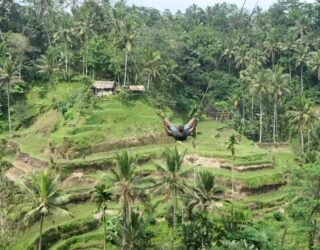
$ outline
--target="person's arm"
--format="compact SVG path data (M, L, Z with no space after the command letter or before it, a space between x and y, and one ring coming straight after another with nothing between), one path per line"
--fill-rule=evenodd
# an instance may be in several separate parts
M172 133L171 129L170 131L170 126L171 124L169 120L167 120L169 119L164 117L163 122L165 129L168 135L171 135Z

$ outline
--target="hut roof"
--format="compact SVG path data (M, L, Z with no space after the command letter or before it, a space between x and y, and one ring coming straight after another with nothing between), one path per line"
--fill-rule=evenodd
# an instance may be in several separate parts
M145 91L145 87L142 85L132 85L130 86L129 87L130 92L131 91L135 91L144 92Z
M115 87L115 83L112 81L95 81L93 85L94 88L99 89L113 89Z

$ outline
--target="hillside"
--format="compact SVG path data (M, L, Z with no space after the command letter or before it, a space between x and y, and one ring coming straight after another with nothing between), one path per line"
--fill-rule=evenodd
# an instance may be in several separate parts
M138 168L142 175L156 175L156 163L160 161L162 152L167 148L177 147L181 151L185 149L187 153L184 163L184 168L192 168L194 173L205 170L212 172L216 177L217 184L224 192L225 199L229 199L231 195L231 168L234 163L235 175L236 198L238 206L253 207L253 212L265 216L265 208L272 208L266 211L277 210L285 194L278 189L286 184L285 173L288 160L293 157L290 149L265 150L260 148L253 142L242 136L240 141L236 148L236 159L233 164L231 153L227 149L227 142L230 135L239 133L230 128L227 121L223 123L204 117L199 121L197 139L191 138L184 142L176 142L164 133L161 121L143 95L122 103L117 96L103 98L93 97L89 100L95 105L81 113L76 101L65 113L51 108L53 98L58 102L70 102L75 94L74 89L89 88L86 84L76 83L63 83L52 86L46 95L40 99L35 93L35 89L31 88L27 96L28 105L33 106L40 102L45 111L36 118L30 127L22 128L15 132L14 141L20 149L13 162L13 167L7 171L7 176L15 181L27 174L54 166L63 173L60 185L63 190L74 195L74 204L67 205L76 218L57 218L56 223L63 228L63 224L71 225L80 219L84 221L94 221L95 206L89 199L88 192L101 182L102 174L101 170L105 171L113 165L113 158L118 150L127 150L132 155L137 154L139 161ZM76 249L77 243L92 249L101 245L100 240L102 236L101 225L97 225L63 237L49 242L53 249L67 249ZM20 249L24 245L33 245L31 240L36 239L38 225L35 225L19 237L19 241L13 249ZM166 244L159 239L164 238L165 231L159 231L155 245L159 246ZM117 203L109 203L110 213L114 213L119 207ZM49 145L57 149L62 148L68 153L62 154L49 149ZM160 206L156 216L162 217L165 212L164 206ZM45 225L45 231L54 225L48 221ZM161 223L155 225L153 229L166 226ZM171 117L175 117L174 112L167 110ZM181 119L175 118L174 122L179 123ZM69 143L65 145L66 137ZM192 175L189 181L193 181ZM155 195L154 200L159 199ZM140 206L139 202L134 206Z

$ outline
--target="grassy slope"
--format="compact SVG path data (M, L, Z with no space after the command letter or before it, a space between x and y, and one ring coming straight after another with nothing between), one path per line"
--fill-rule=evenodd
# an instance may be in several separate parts
M113 141L134 136L141 136L151 132L163 130L161 122L149 105L144 100L133 101L125 105L115 98L98 99L97 107L81 115L77 106L70 109L64 117L60 114L50 109L37 120L30 128L21 130L16 133L20 136L15 139L23 151L39 158L49 159L42 151L50 144L57 145L62 143L64 137L68 137L78 142L79 147L84 147L106 141ZM132 153L145 154L157 153L158 156L167 147L177 146L181 149L187 149L189 153L197 153L203 156L223 158L231 162L231 155L226 149L226 142L231 134L236 133L233 129L229 129L227 125L214 121L203 121L199 123L197 141L191 138L187 141L182 143L170 143L166 145L152 145L127 149ZM240 144L236 146L236 157L235 165L245 165L269 162L269 156L270 152L275 156L277 164L275 169L271 169L245 173L235 173L236 180L245 182L253 186L258 185L266 180L283 180L283 172L292 159L292 152L288 150L278 150L273 152L256 147L253 142L243 137ZM83 87L80 83L63 83L53 87L44 98L40 98L34 89L29 92L28 99L29 104L34 104L35 109L40 105L50 107L53 98L57 100L67 100L74 97L74 91ZM244 200L243 204L259 201L272 202L283 197L282 190L274 193L251 196ZM93 203L71 205L71 209L78 218L92 214L95 208ZM25 232L14 249L18 249L38 232L38 222ZM115 151L87 155L85 160L76 158L73 162L95 161L113 156ZM211 171L221 178L231 179L230 170L202 167ZM140 167L144 170L155 170L154 164L148 164ZM57 223L71 219L63 217L57 217ZM98 177L99 173L90 173L91 177ZM117 208L117 204L110 204L110 208ZM79 188L75 185L74 189L83 188L80 184ZM179 118L174 121L179 124ZM159 210L164 210L165 204ZM52 226L48 223L45 227Z

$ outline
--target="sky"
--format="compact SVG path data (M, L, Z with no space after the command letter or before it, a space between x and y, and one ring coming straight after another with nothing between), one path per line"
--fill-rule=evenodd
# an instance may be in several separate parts
M162 11L169 8L172 12L176 12L178 10L184 11L187 8L193 4L195 4L203 8L207 6L212 6L217 3L221 3L226 2L230 4L235 4L241 8L245 0L127 0L127 4L130 5L134 4L138 6L152 7L158 9ZM269 8L273 3L277 2L277 0L258 0L258 6L265 10ZM257 0L246 0L245 8L250 9L250 10L254 8L256 4ZM303 2L307 2L311 3L316 1L314 0L306 0Z

